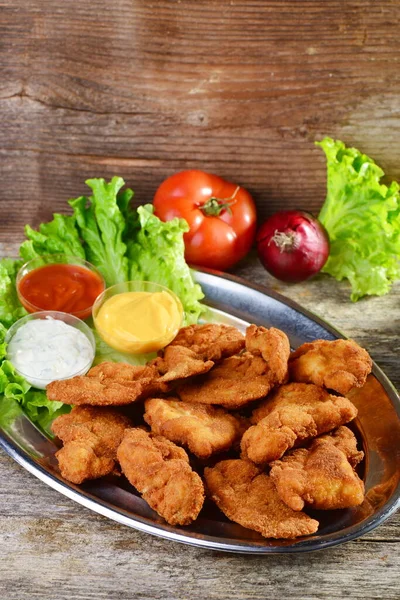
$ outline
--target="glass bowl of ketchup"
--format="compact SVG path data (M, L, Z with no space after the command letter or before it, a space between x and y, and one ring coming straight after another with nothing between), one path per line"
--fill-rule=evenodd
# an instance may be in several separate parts
M59 311L71 314L81 319L85 319L91 316L92 307L98 295L104 291L105 287L104 279L98 270L90 263L78 257L72 257L60 254L54 254L37 257L23 265L17 274L16 285L17 292L20 302L28 312L33 313L40 311Z

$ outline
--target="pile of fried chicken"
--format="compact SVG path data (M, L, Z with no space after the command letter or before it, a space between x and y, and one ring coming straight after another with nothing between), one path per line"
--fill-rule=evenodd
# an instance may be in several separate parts
M356 417L357 409L345 395L354 387L362 387L373 365L368 353L353 341L340 339L333 341L318 340L304 344L291 353L287 334L277 329L249 325L245 337L234 327L217 324L185 326L158 357L143 366L106 362L93 367L87 375L54 382L46 387L49 399L73 405L72 411L57 418L52 425L53 432L64 444L56 454L62 477L76 484L121 471L149 505L171 525L189 525L199 516L206 494L229 519L268 538L293 538L316 533L319 522L307 514L307 509L328 510L355 507L364 501L364 484L355 470L363 457L354 434L346 425ZM130 417L125 405L143 406L140 416Z

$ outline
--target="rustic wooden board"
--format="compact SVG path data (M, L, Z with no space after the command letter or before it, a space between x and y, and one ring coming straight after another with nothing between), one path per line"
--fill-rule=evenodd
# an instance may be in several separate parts
M396 0L330 0L251 0L177 1L104 0L0 0L0 108L2 131L0 142L0 233L2 241L13 239L27 221L34 225L49 219L52 210L65 210L65 199L84 193L86 177L119 174L135 189L137 202L150 201L158 184L171 173L188 167L216 172L249 188L258 203L260 218L279 208L301 206L317 212L325 196L325 166L323 154L312 143L327 134L343 139L374 157L385 169L389 178L400 178L400 41L398 30L400 3Z

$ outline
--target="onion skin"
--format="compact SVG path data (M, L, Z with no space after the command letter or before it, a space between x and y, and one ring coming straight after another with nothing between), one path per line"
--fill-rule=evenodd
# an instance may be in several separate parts
M324 227L312 214L297 210L278 212L265 221L259 230L256 238L258 255L263 265L268 272L281 281L290 282L299 282L307 280L319 272L327 261L329 254L329 237Z

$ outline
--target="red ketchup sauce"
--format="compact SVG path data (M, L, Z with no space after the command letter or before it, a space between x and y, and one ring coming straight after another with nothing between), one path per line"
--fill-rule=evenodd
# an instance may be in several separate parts
M69 313L83 319L88 318L91 314L91 308L96 298L104 289L104 283L99 275L82 266L70 264L49 264L31 271L22 277L18 286L18 292L19 298L25 309L30 312L35 312L39 310L53 310Z

